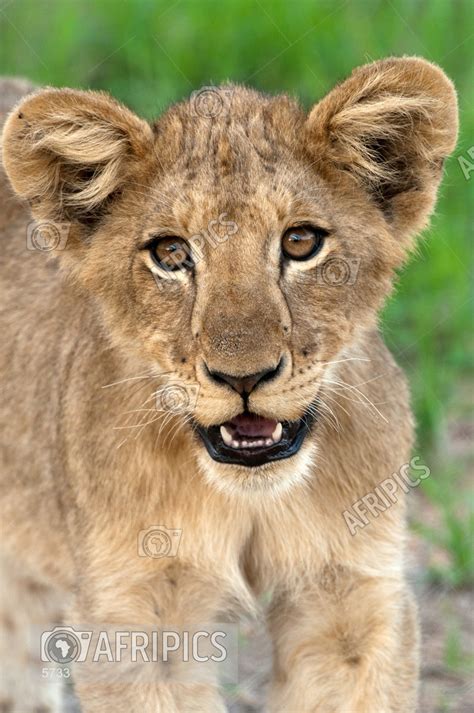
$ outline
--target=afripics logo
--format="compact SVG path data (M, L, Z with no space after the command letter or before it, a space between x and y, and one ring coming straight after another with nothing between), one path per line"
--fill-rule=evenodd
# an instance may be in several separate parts
M70 230L70 223L59 223L51 221L41 221L29 223L27 227L27 249L31 251L48 252L52 252L58 250L64 250L66 246Z
M356 535L359 529L366 527L388 509L397 504L402 497L409 493L411 489L418 487L431 473L430 468L423 463L418 456L414 456L409 463L403 464L398 471L382 481L371 491L366 493L358 500L352 503L351 507L345 510L342 514L351 535Z
M171 529L161 526L153 526L145 530L140 531L138 537L138 553L140 557L149 557L155 559L170 557L174 557L177 555L182 533L182 529Z
M195 408L199 394L199 384L190 384L179 381L172 381L159 388L155 393L157 411L170 412L177 413L188 412ZM165 376L163 373L161 376Z
M65 665L75 661L82 662L86 660L87 655L92 636L92 631L77 631L70 627L56 627L52 630L47 632L43 632L41 636L41 661L46 662L52 662L61 665Z
M213 119L221 115L227 115L230 109L233 91L232 87L226 87L206 86L191 93L191 104L196 115L206 119Z
M358 274L361 260L357 257L344 258L338 257L331 257L317 269L317 275L318 283L324 285L332 287L340 287L348 285L353 285L356 281Z
M204 629L191 632L187 631L159 630L129 630L103 629L97 632L76 630L71 627L57 627L41 634L41 662L52 663L62 667L73 662L80 663L88 662L93 663L103 662L118 663L125 661L133 663L166 662L173 660L186 663L192 661L203 663L211 662L218 663L225 661L228 653L226 644L238 638L225 624L223 629L215 630Z

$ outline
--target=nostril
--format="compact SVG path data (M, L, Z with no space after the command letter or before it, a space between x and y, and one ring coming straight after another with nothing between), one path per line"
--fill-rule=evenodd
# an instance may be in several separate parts
M213 381L222 385L226 384L243 396L251 393L260 382L267 382L277 377L283 367L283 358L281 358L276 367L262 370L256 373L243 376L237 376L222 372L210 369L206 364L204 365L208 375Z
M278 363L275 368L266 370L265 372L262 372L262 375L258 382L265 381L270 381L276 378L280 374L283 369L284 365L284 357L281 357Z

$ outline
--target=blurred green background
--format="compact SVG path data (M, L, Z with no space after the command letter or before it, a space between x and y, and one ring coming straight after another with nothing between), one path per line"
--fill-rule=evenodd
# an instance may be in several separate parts
M467 151L474 145L474 79L472 71L473 0L371 0L346 1L284 0L179 0L172 2L141 0L0 0L0 74L22 75L42 84L106 89L148 118L154 117L170 103L187 95L195 88L227 80L246 83L270 92L285 91L298 96L308 107L359 64L389 55L417 54L440 64L456 83L460 98L461 132L455 155L448 161L437 210L430 229L401 278L396 293L387 306L382 321L387 342L410 379L418 426L418 451L437 473L436 485L428 487L425 494L447 518L454 517L456 526L446 525L448 539L466 540L469 548L472 505L466 505L466 474L472 462L466 459L464 442L473 429L469 409L472 398L472 307L469 274L472 263L472 196L474 169L470 179L462 172L458 156L474 164ZM461 576L461 581L472 576L472 557ZM468 553L454 553L464 563Z

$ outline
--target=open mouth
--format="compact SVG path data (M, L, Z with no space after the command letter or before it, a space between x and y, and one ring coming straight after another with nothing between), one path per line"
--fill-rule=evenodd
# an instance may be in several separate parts
M311 425L312 417L308 415L296 421L279 421L262 417L249 412L245 412L226 422L206 428L196 424L196 428L210 456L215 460L222 463L242 465L252 467L287 458L298 452Z

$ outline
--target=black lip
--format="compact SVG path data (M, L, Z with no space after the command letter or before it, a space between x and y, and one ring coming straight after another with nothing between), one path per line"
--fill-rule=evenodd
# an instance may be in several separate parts
M297 421L288 421L282 422L283 434L280 442L272 446L265 446L260 448L242 449L235 449L225 445L220 434L220 424L206 428L197 424L193 424L212 460L222 463L254 467L291 457L299 451L314 419L313 415L307 414Z

